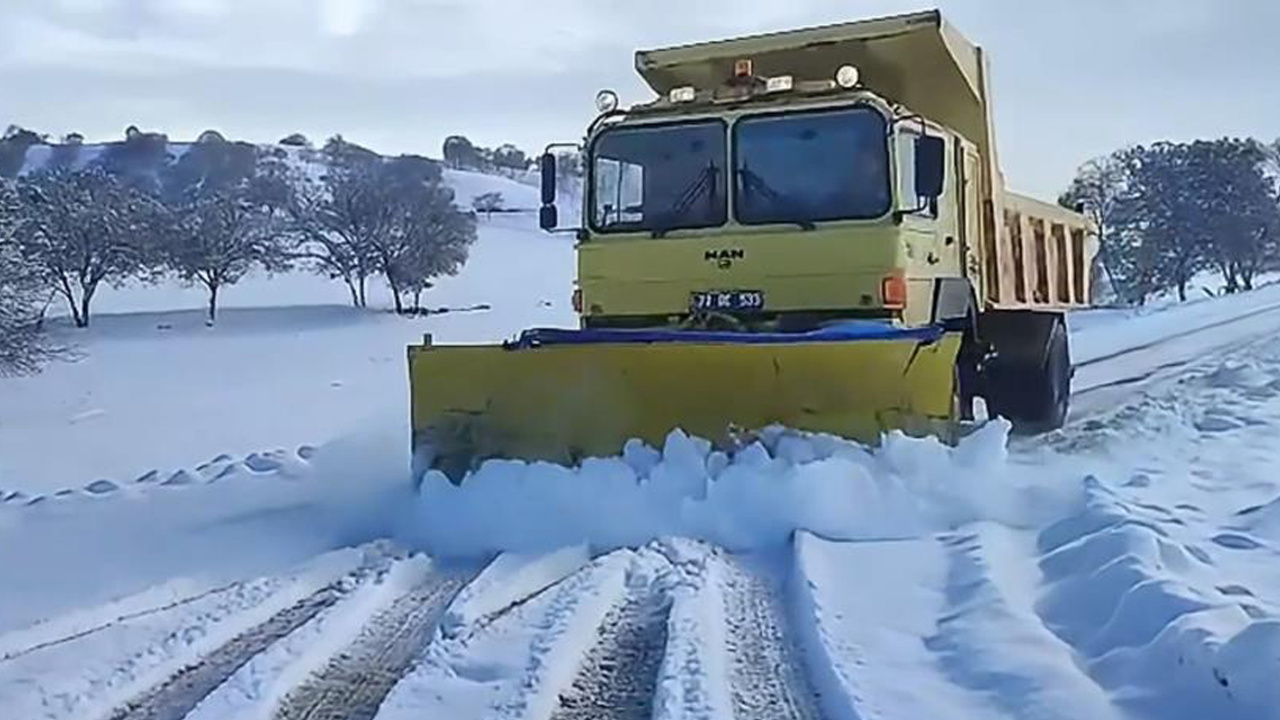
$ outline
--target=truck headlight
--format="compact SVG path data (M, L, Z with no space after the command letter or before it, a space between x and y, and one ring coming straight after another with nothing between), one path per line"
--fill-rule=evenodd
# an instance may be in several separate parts
M669 92L669 101L672 103L680 103L693 102L696 98L696 88L692 86L683 86L674 88Z
M601 91L596 95L595 102L597 110L601 113L610 113L617 109L619 103L619 99L616 93L611 90L606 89Z
M841 88L851 89L858 85L860 78L860 73L857 67L850 65L844 65L838 68L835 78L836 82Z

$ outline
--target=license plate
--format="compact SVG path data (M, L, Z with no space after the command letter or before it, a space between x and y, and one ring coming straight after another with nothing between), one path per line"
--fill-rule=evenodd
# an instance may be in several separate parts
M731 291L719 291L697 292L692 293L690 305L692 310L697 311L742 312L755 312L764 309L764 297L763 292L755 290L733 290Z

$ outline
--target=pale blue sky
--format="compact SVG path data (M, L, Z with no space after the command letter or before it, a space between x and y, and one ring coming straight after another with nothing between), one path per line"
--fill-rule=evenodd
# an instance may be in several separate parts
M634 49L920 9L928 4L893 0L537 0L4 0L0 16L0 124L15 122L57 135L75 129L95 139L118 137L130 123L187 138L210 126L240 138L268 141L299 130L318 140L337 131L384 152L438 153L443 136L460 131L483 145L511 141L533 151L548 141L577 139L591 114L595 90L613 86L629 101L648 97L631 67ZM992 55L999 138L1007 176L1016 188L1047 196L1058 192L1082 160L1126 143L1230 134L1280 136L1280 41L1280 4L1271 0L1078 0L1048 3L1028 0L941 0L943 14Z

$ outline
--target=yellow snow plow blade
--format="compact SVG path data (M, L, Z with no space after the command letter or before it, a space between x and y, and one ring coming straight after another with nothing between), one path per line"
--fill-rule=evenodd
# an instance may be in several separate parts
M658 447L674 427L718 443L730 443L736 432L757 430L776 423L800 430L827 432L875 443L884 430L899 429L913 433L950 432L953 422L955 367L960 341L957 333L939 333L929 340L916 338L774 343L676 342L668 343L602 342L538 345L513 349L508 346L411 346L409 354L415 474L436 467L458 482L477 462L492 458L513 458L575 464L584 457L617 455L627 440L636 437Z

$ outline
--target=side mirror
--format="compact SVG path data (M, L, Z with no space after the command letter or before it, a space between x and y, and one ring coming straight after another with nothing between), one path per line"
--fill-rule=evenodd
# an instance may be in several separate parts
M551 204L541 206L539 213L539 224L541 229L545 231L555 231L558 227L558 213L556 205Z
M943 193L945 182L945 142L942 137L922 136L915 139L915 192L919 198L938 199Z
M539 214L539 220L540 228L545 231L554 231L558 226L558 213L556 205L557 193L557 177L556 156L549 151L542 155L540 160L541 182L541 206Z
M547 152L542 155L540 160L541 182L541 201L543 205L551 205L555 203L557 198L557 161L554 154Z

